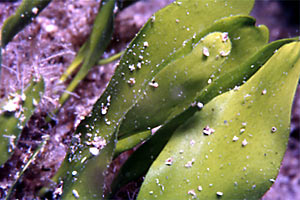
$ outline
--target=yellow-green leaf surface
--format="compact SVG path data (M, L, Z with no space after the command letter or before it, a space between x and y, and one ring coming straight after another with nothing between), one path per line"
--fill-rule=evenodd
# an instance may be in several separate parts
M31 81L30 84L22 94L17 93L11 98L1 103L0 128L0 134L1 138L0 143L0 152L1 150L0 163L1 165L10 157L18 139L20 133L26 123L30 117L33 113L35 109L36 104L40 101L41 95L44 91L44 81L41 79L39 82Z
M147 22L138 35L130 45L120 62L120 66L117 69L108 87L102 96L94 106L92 114L83 121L76 132L76 136L69 155L67 159L71 161L69 169L70 173L64 181L64 188L63 199L75 199L77 194L82 198L91 199L98 199L102 197L103 193L103 174L112 158L119 125L127 111L132 107L143 94L148 84L155 75L173 59L173 55L182 45L185 40L191 40L194 34L200 33L210 27L215 20L232 15L243 14L248 14L252 7L254 1L215 1L211 0L201 1L185 1L176 2L163 9L157 13ZM95 140L101 140L103 144L106 142L104 149L99 149L99 155L95 155L94 146ZM71 171L78 171L76 176L72 178ZM129 65L135 65L135 71L129 69ZM198 38L200 39L211 32L208 32ZM73 181L75 177L77 181ZM94 180L97 182L90 182Z
M60 100L60 104L63 104L68 98L71 91L72 93L82 79L87 75L89 71L97 62L104 52L108 45L112 36L113 28L114 13L113 11L115 7L115 0L103 0L101 4L98 15L96 17L90 37L87 41L81 48L74 60L71 64L67 70L65 74L62 74L61 81L63 81L77 68L78 68L81 63L82 65L79 71L68 86L66 90L70 92L64 92Z
M179 125L183 123L198 110L197 103L202 102L204 105L216 96L233 88L240 85L250 77L273 55L275 51L283 45L294 41L298 41L300 38L292 38L290 39L284 39L273 42L265 46L246 61L237 67L234 67L226 73L225 73L218 79L206 87L199 95L194 106L192 105L182 113L160 128L152 138L151 133L148 132L148 136L152 139L149 140L138 149L131 156L122 167L118 175L115 179L112 185L112 195L122 186L133 180L140 177L146 173L152 163L156 158L170 138L173 132ZM120 140L117 144L116 149L116 153L120 153L124 150L133 148L134 143L125 144L126 141L133 141L137 142L140 134L137 134ZM144 135L141 136L141 140L142 138Z
M289 127L292 103L300 73L300 42L295 42L285 45L277 51L259 71L237 90L232 90L215 98L179 128L175 132L166 146L151 167L142 186L138 199L190 199L194 198L199 199L259 199L269 188L275 180L278 173L282 159L286 149L289 136ZM204 135L204 129L209 130L207 126L215 131L209 135Z
M241 65L241 67L237 69L235 67L231 69L226 73L221 75L213 84L207 85L197 97L195 102L207 103L213 98L221 93L225 92L233 88L233 86L239 86L245 81L261 67L269 58L273 54L275 50L279 48L283 45L291 42L299 40L299 38L292 38L288 39L284 39L273 42L269 44L264 47L253 56ZM136 134L118 140L115 151L115 156L127 150L131 149L141 142L152 136L151 135L151 130ZM158 147L158 152L160 151Z
M52 0L23 0L21 5L17 8L16 12L6 20L5 21L2 27L1 38L1 44L2 48L6 48L4 47L12 40L14 36L33 20L51 1Z
M174 61L165 66L157 75L152 78L154 83L150 81L143 95L140 99L128 112L120 128L119 138L129 135L135 132L143 131L150 127L152 128L162 124L171 119L188 108L197 95L206 87L212 84L219 79L219 76L231 70L235 70L262 47L268 40L268 31L265 26L255 27L255 21L253 18L244 16L236 16L223 19L218 21L198 35L194 37L195 39L186 43L185 46L176 52L173 57ZM232 49L217 48L214 50L208 47L211 45L217 47L210 38L207 42L205 38L198 38L205 33L215 32L216 31L222 31L222 34L219 34L219 42L223 44L232 43ZM208 50L209 56L206 56L204 50ZM186 49L191 52L181 55L183 51L189 52ZM200 40L200 45L196 42ZM156 83L157 88L154 87Z

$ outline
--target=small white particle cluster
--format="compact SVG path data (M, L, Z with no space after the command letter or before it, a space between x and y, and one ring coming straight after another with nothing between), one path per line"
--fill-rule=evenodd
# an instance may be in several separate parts
M89 148L89 152L93 155L95 156L99 155L101 149L103 149L106 145L107 144L105 139L101 137L95 136L93 141L89 142L86 142L86 144L91 146L93 146Z
M135 78L131 78L126 82L131 86L132 86L136 83Z
M195 161L194 157L192 160L187 162L184 166L187 168L191 168Z
M205 135L209 135L208 136L215 132L215 130L211 128L207 125L203 130L203 134Z
M102 115L106 115L108 111L108 107L103 105L101 108L101 113Z
M222 40L223 42L227 42L229 38L228 35L228 33L227 32L223 32L222 35Z
M25 100L23 96L23 99L22 96L18 94L12 94L10 95L14 98L12 99L11 99L2 107L4 111L9 112L14 112L20 110L22 102L23 101Z
M208 57L210 55L209 51L207 47L203 47L203 51L202 51L204 56Z
M149 86L154 87L152 88L157 88L159 85L157 82L153 81L152 80L149 84Z
M189 190L188 193L188 194L193 196L194 198L196 195L195 190L191 189L193 190Z

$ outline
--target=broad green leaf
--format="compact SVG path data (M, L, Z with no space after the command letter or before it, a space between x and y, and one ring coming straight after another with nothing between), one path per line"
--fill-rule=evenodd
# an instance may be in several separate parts
M37 17L40 12L52 1L50 0L23 0L22 4L18 7L15 13L7 19L5 21L2 27L1 38L1 47L3 48L12 40L15 35L19 32L27 25L36 17Z
M115 179L112 185L112 195L121 187L129 182L138 178L145 174L154 160L155 160L171 136L173 132L179 125L183 123L199 109L194 106L190 106L187 110L176 117L158 130L156 134L136 151L133 154L122 167L118 175ZM228 71L231 73L224 73L218 80L207 87L205 89L197 98L197 102L207 103L216 96L220 94L220 90L224 92L237 85L241 85L259 69L274 53L279 48L283 45L298 40L297 38L293 38L289 39L285 39L276 41L269 44L264 47L240 66L239 68L233 68L236 70ZM117 144L116 151L117 149L120 154L122 149L126 149L123 141L121 145ZM137 141L139 136L132 135L119 141L130 140L132 136ZM130 149L131 144L127 144L127 149ZM223 85L222 89L219 88Z
M72 93L82 79L87 75L89 71L97 62L104 52L108 45L110 41L112 35L113 29L114 13L113 11L115 7L115 0L105 0L102 1L98 15L96 17L92 31L90 37L87 41L81 48L78 54L67 70L65 74L61 77L61 81L64 81L81 63L82 65L79 71L71 82L66 89L68 92L63 93L60 99L60 104L63 104L68 98L71 91Z
M217 97L204 106L203 110L197 113L185 123L176 130L166 146L152 165L146 177L139 194L138 199L185 199L189 198L206 199L251 199L259 199L269 188L275 180L288 143L290 118L293 99L300 73L300 42L295 42L282 46L262 68L237 90L232 90ZM204 131L208 126L215 131L210 135L205 135Z
M1 153L0 160L1 165L9 158L12 153L18 139L20 133L26 123L35 110L35 107L41 99L41 95L44 91L44 81L41 79L38 83L32 80L26 90L22 92L16 93L10 98L5 101L1 102L0 107L1 105L0 120L0 135L1 133L0 148Z
M77 141L72 144L70 155L65 159L70 159L70 173L65 180L63 198L68 199L75 198L77 192L82 198L93 199L98 199L102 197L103 193L102 189L103 185L104 174L108 165L112 158L119 126L124 116L143 94L148 84L155 75L173 59L173 55L182 45L184 41L192 39L193 35L201 33L216 20L227 16L241 14L248 14L252 7L253 1L242 2L240 1L216 1L210 0L198 2L185 0L180 3L177 2L156 13L146 24L131 44L121 60L120 65L116 70L115 74L106 90L94 107L92 114L83 121L76 132L77 137ZM98 142L104 143L104 139L107 144L100 147L98 152L95 151L95 147ZM77 181L73 182L72 171L82 171L75 177ZM129 65L135 65L136 69L134 72L128 69ZM91 177L99 182L96 184L90 182ZM141 69L137 69L138 63L141 63ZM208 32L202 35L199 39L208 34ZM97 165L97 174L93 173L96 168ZM228 10L223 8L227 6ZM201 19L201 22L196 19Z
M124 120L121 125L119 136L121 138L136 132L145 131L148 127L152 128L160 125L171 119L188 108L198 94L206 87L219 79L219 76L225 73L229 70L235 70L242 63L259 50L262 46L266 44L268 40L268 31L265 26L255 27L255 19L243 16L236 16L223 19L218 21L213 25L196 36L195 39L186 43L184 48L182 48L175 53L173 57L174 61L165 66L157 75L152 78L159 86L154 89L151 85L147 87L143 95L137 103L127 113ZM207 59L204 59L203 48L208 47L206 43L197 47L197 41L204 39L205 34L217 31L221 31L224 33L220 37L221 42L228 33L228 41L230 40L233 46L232 51L228 50L220 49L218 53L213 55L211 52ZM187 48L191 52L182 54Z

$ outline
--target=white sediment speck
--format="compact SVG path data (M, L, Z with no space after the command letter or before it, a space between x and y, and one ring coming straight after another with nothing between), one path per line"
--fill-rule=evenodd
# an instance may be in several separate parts
M263 95L265 95L267 92L267 90L265 89L260 93Z
M203 190L202 186L198 186L198 191L202 191Z
M246 139L245 138L242 142L242 146L246 146L248 143Z
M211 128L207 125L203 130L203 134L206 135L210 135L215 132L215 130Z
M131 78L126 82L131 86L132 86L136 83L135 78Z
M78 192L76 191L78 190L73 189L72 192L73 196L77 199L80 197Z
M223 32L222 35L222 41L224 42L228 41L228 33L227 32Z
M203 103L199 102L197 104L197 108L201 110L204 106Z
M144 47L148 47L149 45L147 41L146 41L143 43Z
M95 156L99 155L100 151L99 149L95 147L91 147L90 149L89 147L89 152L94 156Z
M140 69L141 69L141 63L139 63L141 62L137 63L137 68Z
M149 84L149 86L156 88L160 85L156 82L154 80L153 82L152 80Z
M274 133L278 130L277 129L276 127L272 127L271 130L272 133Z
M224 57L229 55L230 53L230 51L224 52L226 51L220 51L220 55Z
M189 190L188 193L189 195L196 196L195 190L191 189L193 190Z
M217 196L223 196L223 192L217 192L217 194L216 192Z
M237 136L234 136L232 140L235 142L236 141L239 139Z
M210 55L209 51L207 47L203 47L203 55L207 57Z

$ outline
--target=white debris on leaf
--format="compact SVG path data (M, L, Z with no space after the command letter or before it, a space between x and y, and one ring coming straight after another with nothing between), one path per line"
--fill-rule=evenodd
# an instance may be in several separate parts
M276 127L272 127L271 130L272 133L274 133L278 130L277 129Z
M149 86L156 88L160 85L156 82L154 80L153 82L152 80L149 84Z
M208 84L211 84L212 83L212 79L208 79Z
M194 157L192 160L187 162L184 166L187 168L191 168L195 161Z
M18 94L15 94L11 95L15 97L14 98L9 100L6 104L2 107L4 111L9 112L14 112L20 109L21 107L22 100L22 96Z
M234 136L232 140L235 142L236 141L240 138L236 136Z
M203 130L203 134L205 135L209 135L208 136L215 132L215 130L211 128L207 125Z
M240 86L235 86L233 89L234 91L238 91L240 88Z
M275 179L269 179L270 182L274 183L275 181Z
M197 107L200 111L204 106L203 103L199 102L197 103Z
M245 138L242 142L242 146L246 146L248 143L246 139Z
M167 159L166 158L165 164L169 166L171 166L173 163L173 158L171 157Z
M106 115L108 111L108 107L103 105L101 108L101 113L102 115Z
M80 197L78 192L76 191L78 190L73 189L72 192L73 196L77 199Z
M147 41L146 41L143 43L144 47L148 47L149 45Z
M222 40L223 42L227 42L229 38L228 35L228 33L227 32L223 32L222 35Z
M196 195L195 190L191 189L193 190L189 190L188 193L188 194L193 196L194 198Z
M209 51L207 47L203 47L203 51L202 51L204 56L208 57L210 55Z
M130 65L128 66L130 67L128 67L131 72L132 72L136 69L135 68L134 64Z
M217 194L216 192L217 196L223 196L223 192L217 192Z
M136 83L135 78L131 78L126 82L131 86L132 86Z
M198 191L202 191L203 190L202 186L198 186Z
M226 51L220 51L220 55L223 57L225 57L229 55L230 53L230 51L224 52Z
M99 149L95 147L91 147L90 149L89 147L89 152L94 156L95 156L99 155L100 151Z

